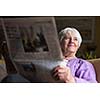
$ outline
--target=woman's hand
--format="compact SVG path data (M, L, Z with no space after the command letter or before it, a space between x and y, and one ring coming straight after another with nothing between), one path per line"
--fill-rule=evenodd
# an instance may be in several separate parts
M74 78L72 75L69 67L65 67L57 66L53 71L53 77L57 80L61 80L62 82L69 83L75 83L75 79Z

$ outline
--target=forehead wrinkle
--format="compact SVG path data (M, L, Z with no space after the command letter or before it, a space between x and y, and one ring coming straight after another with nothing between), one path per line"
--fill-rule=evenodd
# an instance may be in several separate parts
M72 31L70 31L66 32L66 35L64 36L69 37L70 36L71 37L78 38L76 33Z

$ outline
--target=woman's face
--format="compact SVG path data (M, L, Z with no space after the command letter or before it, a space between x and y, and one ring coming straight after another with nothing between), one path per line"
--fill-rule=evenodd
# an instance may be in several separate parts
M71 32L70 32L66 34L61 43L61 47L63 51L64 55L65 56L70 53L75 55L79 47L79 43L77 37L75 36L77 35Z

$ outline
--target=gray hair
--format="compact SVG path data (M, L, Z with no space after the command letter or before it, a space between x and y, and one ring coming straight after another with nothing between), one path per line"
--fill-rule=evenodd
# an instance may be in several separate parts
M75 34L77 38L79 43L79 47L80 46L82 42L82 38L79 32L79 31L74 28L72 28L68 27L64 29L59 32L59 38L60 42L61 42L67 33L72 32L70 33L75 33Z

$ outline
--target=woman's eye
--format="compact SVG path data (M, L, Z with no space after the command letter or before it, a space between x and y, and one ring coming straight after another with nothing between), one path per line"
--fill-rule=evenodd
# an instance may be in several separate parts
M65 40L70 39L69 37L66 37L64 38Z
M78 39L76 38L73 39L76 41L78 41Z

